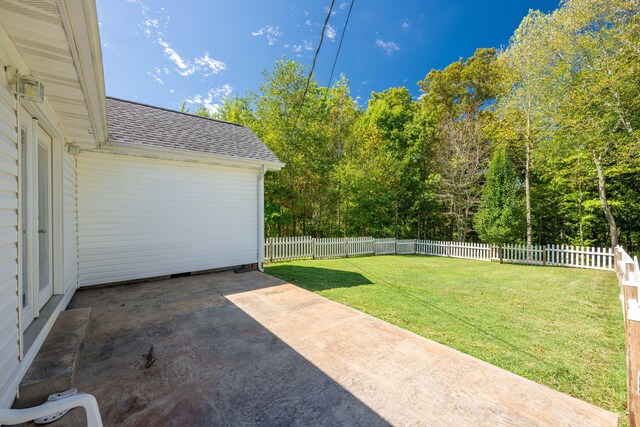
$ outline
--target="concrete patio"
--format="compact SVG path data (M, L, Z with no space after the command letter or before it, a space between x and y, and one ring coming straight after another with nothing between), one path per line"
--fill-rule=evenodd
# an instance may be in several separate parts
M618 425L616 415L513 374L262 273L257 272L241 273L226 272L130 285L78 291L69 308L91 308L91 326L85 346L84 359L77 381L79 390L93 394L99 402L104 424L129 426L200 425L454 425L459 426L498 425L523 426L546 425ZM83 425L85 416L77 410L53 425ZM149 369L144 368L148 346L154 345L156 361Z

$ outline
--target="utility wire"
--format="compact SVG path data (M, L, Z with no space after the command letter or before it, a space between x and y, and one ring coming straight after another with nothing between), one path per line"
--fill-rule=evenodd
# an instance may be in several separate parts
M347 27L355 0L351 0L351 2L345 22L339 43L336 55L334 60L329 79L327 86L327 91L325 94L325 99L328 92L328 90L331 85L335 69L341 49L346 31Z
M297 127L297 123L301 112L310 83L311 78L315 67L316 61L320 51L328 23L331 16L335 0L331 0L330 6L326 17L324 22L322 31L320 39L313 59L312 66L307 79L305 87L300 104L294 123L292 130L292 136L294 135Z

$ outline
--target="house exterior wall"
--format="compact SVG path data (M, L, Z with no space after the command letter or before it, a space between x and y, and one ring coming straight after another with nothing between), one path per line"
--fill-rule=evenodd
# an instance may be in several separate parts
M228 167L83 151L78 157L78 225L79 287L254 263L258 262L258 170Z
M20 305L18 287L18 172L17 105L16 98L9 86L5 74L5 67L8 61L2 45L0 43L0 406L8 406L13 399L15 392L16 376L20 366L19 355L19 322L18 313Z
M61 193L54 191L54 204L61 202L63 207L61 215L53 211L53 238L62 242L53 246L62 256L53 255L53 294L64 296L47 319L28 350L22 341L22 334L27 327L20 318L22 286L19 279L19 271L25 260L19 259L19 234L20 203L19 194L21 158L19 154L18 121L21 108L13 87L7 81L5 67L21 62L21 57L0 27L0 407L7 407L12 404L18 385L59 313L63 310L77 288L77 255L76 158L64 151L64 130L59 127L56 114L48 105L32 104L33 116L48 127L47 131L54 137L51 150L60 152L61 165L52 164L52 182L63 174Z

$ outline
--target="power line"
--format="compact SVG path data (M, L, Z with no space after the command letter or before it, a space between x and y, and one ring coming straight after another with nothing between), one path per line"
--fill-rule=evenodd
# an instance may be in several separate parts
M294 123L292 130L292 135L294 134L296 129L298 120L301 112L310 83L311 78L315 67L316 61L320 51L323 41L326 30L333 8L335 0L331 0L330 6L326 17L323 26L322 31L318 45L312 62L312 66L307 79L305 87L300 104Z
M333 64L327 86L327 92L331 84L335 69L341 49L346 31L347 27L355 0L351 0L351 2L345 22L337 51Z

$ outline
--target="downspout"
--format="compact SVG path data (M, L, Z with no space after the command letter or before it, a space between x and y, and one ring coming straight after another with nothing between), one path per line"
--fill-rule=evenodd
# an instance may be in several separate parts
M264 231L264 177L267 171L266 165L262 165L258 176L257 197L257 220L258 232L257 241L258 269L260 272L264 272L263 264L264 260L264 248L265 244Z

